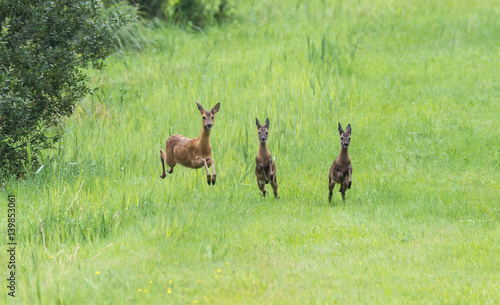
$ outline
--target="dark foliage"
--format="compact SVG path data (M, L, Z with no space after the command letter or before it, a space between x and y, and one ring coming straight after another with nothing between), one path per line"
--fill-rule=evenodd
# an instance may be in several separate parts
M75 103L90 92L85 75L82 70L89 67L100 69L105 58L114 51L114 33L125 21L125 17L114 14L104 17L100 10L100 0L57 0L53 1L41 0L1 0L0 6L0 172L19 175L30 169L28 165L36 164L39 152L53 146L60 136L53 128L59 125L62 119L71 115Z
M216 9L209 9L203 0L178 0L174 5L172 18L175 23L183 25L187 25L188 24L199 28L203 28L212 24L220 24L228 19L228 12L229 8L226 0L220 1Z
M230 7L227 0L150 0L104 0L105 7L110 7L119 4L133 5L137 8L141 16L147 19L159 18L161 20L171 21L173 23L185 26L188 25L199 28L203 28L210 25L219 24L228 20L230 16L229 11Z

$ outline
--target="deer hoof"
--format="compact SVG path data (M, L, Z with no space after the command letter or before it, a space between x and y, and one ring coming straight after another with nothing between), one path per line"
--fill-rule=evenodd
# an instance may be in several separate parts
M263 196L265 199L266 194L265 190L264 192L263 190Z
M163 179L166 177L165 173L164 175L163 173L160 177Z
M277 193L274 193L275 199L279 199L279 197Z
M212 185L215 185L216 179L216 175L212 175Z

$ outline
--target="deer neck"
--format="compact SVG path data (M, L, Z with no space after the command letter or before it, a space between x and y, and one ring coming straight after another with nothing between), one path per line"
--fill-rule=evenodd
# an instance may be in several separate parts
M265 156L269 154L268 151L267 146L267 142L260 142L258 154L261 156Z
M204 147L210 146L210 131L203 127L200 135L198 138L198 145Z
M348 161L349 159L348 150L349 149L342 146L344 145L341 145L341 147L339 155L339 160L344 161Z

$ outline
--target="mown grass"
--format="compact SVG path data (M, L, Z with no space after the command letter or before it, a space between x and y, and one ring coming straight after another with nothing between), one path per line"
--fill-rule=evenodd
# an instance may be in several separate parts
M500 36L499 7L492 1L411 1L403 3L380 1L335 2L312 1L254 1L237 4L239 20L198 34L165 26L149 32L142 51L121 52L108 60L106 70L91 75L98 92L78 105L53 162L19 182L11 181L1 193L5 203L9 192L17 197L18 253L17 302L31 304L112 304L275 303L498 303L500 299L499 254L500 162L499 44ZM171 134L198 137L202 125L194 100L208 108L221 103L211 138L217 170L217 185L207 186L204 173L176 166L173 174L162 180L159 150ZM258 144L254 118L271 119L269 146L278 168L279 200L260 196L253 171ZM345 205L336 191L331 205L327 200L328 170L339 150L337 123L352 125L353 188L348 191ZM0 300L13 302L2 285ZM45 248L40 223L45 234Z

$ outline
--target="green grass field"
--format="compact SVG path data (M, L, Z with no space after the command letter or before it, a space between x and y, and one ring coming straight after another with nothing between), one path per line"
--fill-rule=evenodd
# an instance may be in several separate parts
M103 72L91 72L91 85L100 87L96 94L79 103L73 116L65 122L67 130L56 152L57 160L16 182L12 180L0 194L1 205L7 210L7 193L16 195L17 246L16 299L8 297L5 279L0 287L0 304L397 304L500 304L500 7L496 1L237 1L234 22L199 33L166 27L146 31L140 50L123 51L110 58ZM205 171L178 167L162 181L159 151L174 133L193 138L201 133L201 119L194 100L208 108L221 103L210 138L217 171L217 185L207 186ZM339 152L337 123L351 124L353 132L349 152L354 166L353 185L344 204L336 187L331 205L328 201L328 169ZM279 200L274 200L268 184L268 197L261 198L254 172L258 142L255 118L270 120L269 147L278 169ZM8 278L6 251L0 261L1 278ZM6 233L5 216L0 223Z

